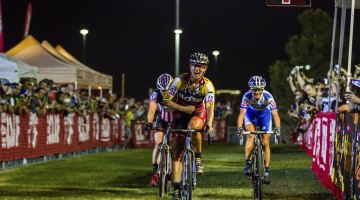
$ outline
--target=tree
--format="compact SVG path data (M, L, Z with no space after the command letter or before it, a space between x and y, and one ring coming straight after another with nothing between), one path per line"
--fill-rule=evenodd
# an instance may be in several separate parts
M312 10L314 9L309 9L300 14L298 18L303 30L300 35L295 35L290 37L288 42L285 47L286 52L289 57L289 62L291 66L300 65L310 65L312 68L308 75L313 77L320 76L326 76L326 73L329 68L330 52L331 48L332 24L332 20L328 14L320 9Z
M270 66L269 71L271 80L270 85L273 94L279 106L279 111L282 118L283 124L291 125L288 117L286 113L290 106L293 102L294 96L286 79L289 75L291 69L297 65L311 65L311 70L306 72L307 76L312 78L320 76L325 78L329 65L331 48L332 24L332 20L328 13L320 9L308 9L299 15L298 19L302 27L302 32L298 35L291 36L285 46L286 53L289 57L289 61L281 61L277 60L274 64Z

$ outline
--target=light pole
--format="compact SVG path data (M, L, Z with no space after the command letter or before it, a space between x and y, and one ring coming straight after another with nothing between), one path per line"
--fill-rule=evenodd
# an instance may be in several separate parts
M81 29L80 32L82 34L83 38L83 62L86 62L86 35L90 32L86 29Z
M180 35L182 32L182 30L180 29L176 29L174 30L175 36L175 76L178 76L179 74L180 57Z
M214 57L214 63L215 77L214 75L215 78L214 85L217 84L217 61L218 63L217 59L220 53L218 50L214 50L212 53Z
M179 74L180 56L180 35L182 32L182 30L180 28L180 0L175 0L175 31L174 29L175 37L175 76L178 76Z

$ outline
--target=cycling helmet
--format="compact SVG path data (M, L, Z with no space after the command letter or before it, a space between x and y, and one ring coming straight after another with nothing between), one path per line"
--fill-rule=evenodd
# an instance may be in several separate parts
M169 86L173 79L172 76L166 73L165 73L161 75L160 75L157 80L157 87L158 89L163 91L168 89Z
M260 76L253 76L249 79L248 84L251 90L252 89L264 89L266 87L266 83L265 79Z
M209 60L207 56L206 55L202 53L197 52L192 54L191 55L189 60L190 64L203 64L207 65L209 64Z

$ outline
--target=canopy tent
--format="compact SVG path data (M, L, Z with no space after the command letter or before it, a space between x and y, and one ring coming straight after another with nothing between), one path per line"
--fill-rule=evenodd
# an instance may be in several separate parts
M50 43L45 40L40 44L49 54L50 54L59 60L75 67L77 71L77 80L82 80L87 83L85 84L87 85L93 85L90 78L88 78L92 76L92 74L91 70L88 69L73 63L61 55ZM77 82L76 83L77 85Z
M0 58L0 78L9 80L11 82L18 82L17 77L17 64L15 63L2 58Z
M38 81L46 78L52 80L56 83L61 83L59 84L68 83L74 83L79 89L83 89L88 88L88 80L78 75L81 71L75 66L69 63L63 61L57 58L50 53L42 47L40 43L33 37L29 35L13 48L6 52L9 55L24 62L38 67Z
M60 45L57 45L55 49L59 53L68 60L76 65L84 67L84 68L92 71L93 72L93 76L90 79L93 84L94 87L97 88L101 87L103 89L112 89L113 78L112 76L101 73L85 65L79 61L74 57Z
M12 62L16 63L17 67L17 79L19 82L20 78L32 78L37 79L38 77L38 68L34 66L29 65L8 55L4 53L0 53L0 57L9 61Z

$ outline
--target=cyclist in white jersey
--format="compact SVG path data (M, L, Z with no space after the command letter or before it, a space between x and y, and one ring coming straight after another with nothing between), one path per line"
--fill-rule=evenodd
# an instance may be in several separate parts
M166 128L168 123L172 121L173 116L171 111L162 105L163 96L168 88L173 79L169 74L164 73L158 77L157 82L157 89L151 94L150 99L150 103L148 112L147 117L148 123L145 124L145 130L149 131L152 127L153 122L155 114L158 106L160 110L160 114L156 118L155 126L159 128ZM164 135L164 131L156 131L154 134L154 140L155 144L152 155L152 163L153 173L151 181L151 185L155 186L157 185L158 177L157 171L158 167L159 147L163 140Z
M261 131L272 131L272 120L271 116L273 116L276 127L274 132L280 133L280 118L278 114L277 107L273 97L268 91L264 90L266 85L266 81L260 76L254 76L250 78L248 83L250 90L244 94L240 107L240 111L237 122L238 126L238 133L241 134L244 132L243 125L244 122L246 131L255 131L257 126L259 127ZM269 169L270 159L270 146L269 142L270 138L270 134L265 134L263 138L262 143L264 147L265 153L264 157L265 159L265 164L264 183L268 184L271 182L270 177ZM247 140L245 146L245 154L246 164L244 170L244 174L248 176L250 175L250 171L251 161L250 159L253 146L254 135L248 135Z

